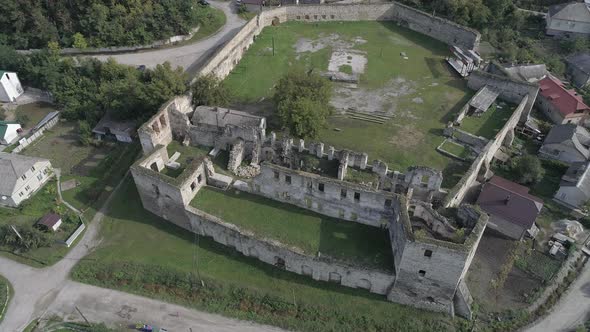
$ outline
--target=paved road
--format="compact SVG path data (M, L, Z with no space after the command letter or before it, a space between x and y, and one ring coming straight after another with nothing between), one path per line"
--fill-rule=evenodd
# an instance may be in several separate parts
M0 332L20 332L34 319L55 313L67 314L66 318L80 319L72 316L74 306L80 307L89 318L109 324L124 324L132 319L143 320L164 326L178 327L177 331L188 331L189 327L194 327L193 331L212 331L216 332L237 331L279 331L271 327L225 318L221 316L205 313L137 296L77 283L67 279L71 269L93 249L99 244L98 230L113 196L112 194L104 205L96 214L79 243L58 263L50 267L39 269L28 266L0 256L0 274L7 278L12 285L15 293L10 302L3 321L0 325ZM128 306L131 316L120 317ZM175 313L179 313L178 317L169 316ZM121 184L119 184L112 193L117 191Z
M119 63L136 66L143 65L152 68L167 61L171 63L173 68L180 66L190 73L193 73L206 57L208 55L214 52L217 48L235 35L246 22L239 17L236 13L233 1L211 1L211 6L223 10L227 18L225 26L216 34L208 38L188 45L140 52L98 56L93 56L101 60L105 60L112 56Z
M578 326L584 323L590 317L590 263L587 263L583 269L580 275L570 287L565 295L555 306L549 315L537 322L526 330L526 332L543 332L547 331L556 332L560 332L573 331Z

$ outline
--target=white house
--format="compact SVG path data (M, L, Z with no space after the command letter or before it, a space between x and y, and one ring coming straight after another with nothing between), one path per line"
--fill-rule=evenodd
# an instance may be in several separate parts
M579 208L589 200L590 200L590 170L588 162L579 162L577 163L573 163L562 177L559 189L554 196L554 199L558 202L570 208Z
M571 2L569 3L559 4L550 6L546 17L546 31L547 35L557 36L562 35L585 35L590 34L590 10L587 4L583 2Z
M36 191L38 190L48 181L52 174L51 169L52 169L50 161L45 159L9 153L0 152L0 205L4 205L14 207L18 206L21 202L33 196Z
M16 73L12 72L4 71L0 70L0 102L15 102L18 97L24 93L24 91Z
M19 123L14 122L0 121L0 144L4 144L6 145L11 143L17 139L19 133L22 129Z

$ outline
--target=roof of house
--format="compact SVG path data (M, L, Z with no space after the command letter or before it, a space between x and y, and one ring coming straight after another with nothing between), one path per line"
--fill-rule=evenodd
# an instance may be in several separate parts
M58 111L53 111L49 113L33 128L35 131L37 130L43 126L48 122L51 120L61 112Z
M104 135L108 131L114 135L123 136L131 136L136 128L137 124L135 120L116 120L107 112L101 119L93 129L92 132Z
M489 109L489 108L497 98L500 93L493 88L487 85L483 86L469 102L470 106L474 107L479 111L484 112Z
M586 53L578 53L580 54L575 54L571 56L570 56L566 59L568 64L587 74L590 74L590 54Z
M586 4L582 2L571 2L569 3L560 4L554 5L549 7L548 12L548 18L564 20L568 21L585 22L590 22L590 10Z
M45 159L10 153L0 152L0 180L0 195L7 196L11 196L14 192L15 187L18 179L34 166L38 162L48 161Z
M54 227L61 219L62 218L58 215L54 213L49 213L45 215L35 224L45 226L50 229Z
M547 76L548 73L545 64L533 64L529 65L519 65L503 67L508 75L513 78L529 82L534 82L538 81Z
M575 187L584 193L587 198L590 198L590 171L589 162L575 162L570 165L565 174L561 177L560 187Z
M0 122L0 138L6 137L5 136L8 129L8 125L13 124L19 125L18 124L17 122L1 121Z
M583 127L571 124L554 125L549 132L542 145L553 144L559 144L571 142L578 151L588 159L590 156L590 133Z
M543 201L539 198L529 194L529 188L518 184L498 176L493 176L490 181L485 184L478 198L477 202L484 211L492 215L498 216L512 223L519 225L528 230L534 223L543 206Z
M560 80L550 75L549 75L540 81L540 94L552 103L564 117L578 111L583 111L590 110L590 107L584 103L583 98L576 93L573 89L567 90Z
M192 122L195 124L205 124L220 127L224 127L228 125L241 126L260 127L263 122L263 117L252 115L248 113L224 108L205 106L200 106L196 108L192 117Z

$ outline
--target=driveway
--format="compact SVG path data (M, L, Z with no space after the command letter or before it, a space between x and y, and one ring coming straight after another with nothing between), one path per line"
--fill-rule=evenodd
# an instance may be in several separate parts
M206 39L187 45L139 52L105 55L100 55L92 56L102 61L112 58L120 63L135 66L144 65L147 67L152 68L167 61L170 62L173 68L180 66L190 74L194 74L203 61L221 45L233 37L246 22L237 15L235 6L233 1L211 1L211 6L222 10L226 16L226 23L220 31Z
M164 326L179 327L178 331L186 331L194 326L194 331L275 331L279 331L273 328L188 309L158 301L119 292L81 284L68 280L69 273L75 265L99 244L99 226L104 217L112 198L123 182L122 180L90 223L82 239L65 257L53 266L41 269L31 267L0 256L0 274L10 281L14 290L14 295L9 304L4 319L0 325L0 332L21 332L34 318L45 317L47 313L66 314L65 318L72 317L73 308L79 307L87 317L108 324L120 324L136 320L140 320ZM121 317L121 312L126 312L127 307L130 315ZM78 315L73 319L80 320Z
M525 330L527 332L546 332L544 331L560 332L573 331L578 326L582 324L590 318L590 264L587 263L579 276L569 288L566 293L553 308L549 315L538 321Z

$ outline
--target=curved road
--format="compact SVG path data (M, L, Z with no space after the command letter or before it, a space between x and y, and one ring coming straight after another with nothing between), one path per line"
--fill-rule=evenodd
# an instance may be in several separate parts
M558 302L547 316L536 322L524 331L529 332L543 332L547 331L556 332L565 332L574 331L576 327L582 324L589 319L590 311L590 263L586 263L580 275L568 289L564 296Z
M246 22L237 15L233 1L211 1L211 6L222 10L226 16L226 23L220 31L207 38L188 45L145 51L107 55L97 55L92 57L104 61L111 57L118 62L124 64L136 66L143 65L147 67L152 68L167 61L170 62L173 68L179 66L189 73L195 72L200 63L210 54L216 50L221 45L226 42L234 36Z
M53 266L40 269L31 267L0 256L0 274L10 281L14 290L14 295L9 304L4 319L0 325L0 332L20 332L34 319L41 317L49 317L56 314L66 318L71 317L82 320L75 307L77 307L91 320L121 327L140 321L152 323L179 331L212 331L216 332L237 331L260 331L275 332L280 330L276 328L228 318L121 292L82 284L67 279L74 265L100 243L98 232L100 224L106 213L111 200L123 181L122 180L89 225L82 239L65 257Z

